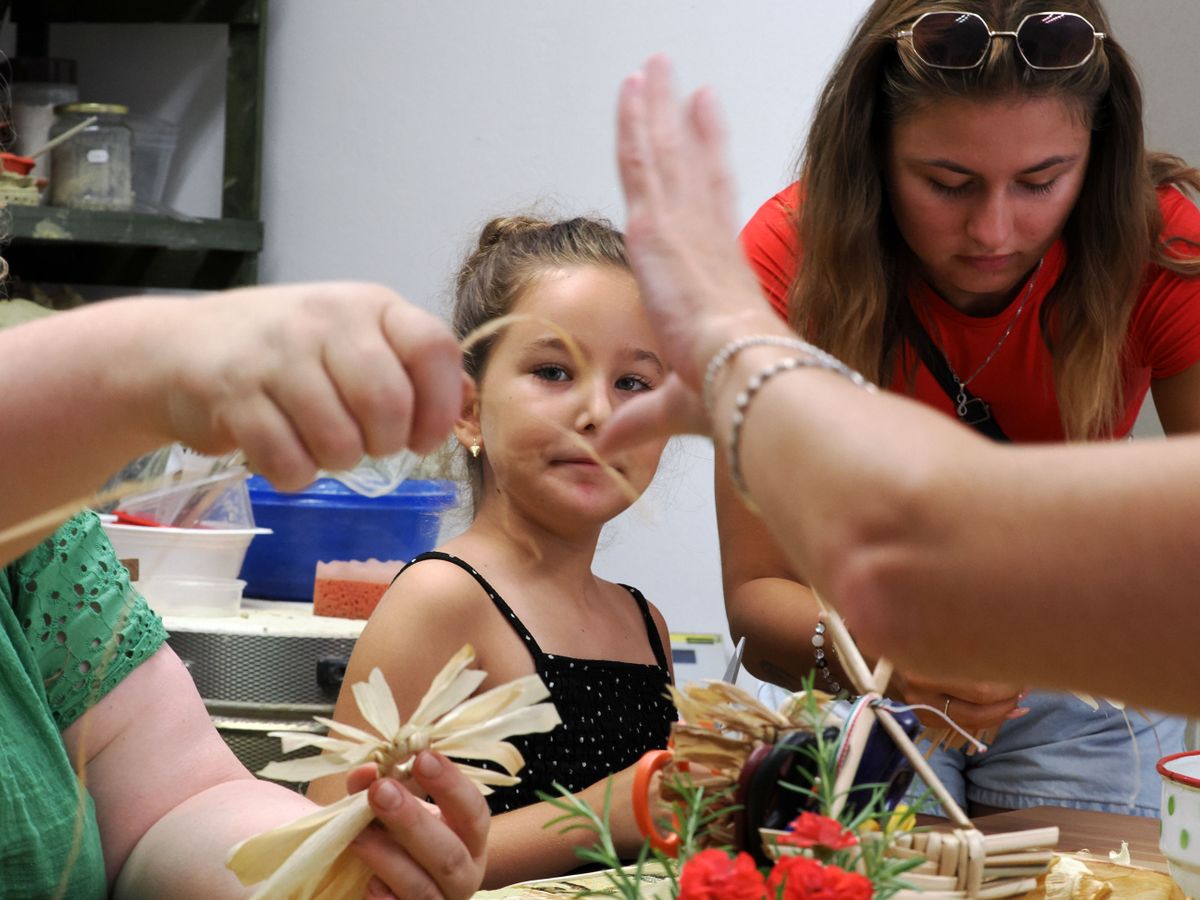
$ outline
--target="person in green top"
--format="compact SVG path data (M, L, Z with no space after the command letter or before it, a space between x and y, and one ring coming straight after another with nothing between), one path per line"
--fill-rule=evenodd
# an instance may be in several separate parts
M0 612L0 897L230 897L249 893L223 865L229 849L240 840L310 813L316 807L294 791L253 778L216 733L187 670L164 641L163 625L133 590L91 513L31 532L17 526L43 511L89 495L128 460L174 440L211 454L242 447L252 467L286 490L308 483L319 468L346 468L364 455L433 449L449 432L462 403L461 356L447 327L384 288L357 283L245 289L204 298L145 298L109 301L3 330L0 339L0 560L5 564ZM372 766L350 774L350 790L366 789L378 822L362 834L354 849L374 871L371 896L468 897L480 884L486 858L487 808L477 788L434 753L419 755L414 780L438 805L428 808L392 778L375 779Z
M88 512L75 516L29 552L6 567L0 585L0 679L0 722L17 723L0 743L0 772L4 772L0 806L2 894L15 897L49 896L64 887L66 897L105 897L108 888L95 804L90 793L79 794L71 759L88 752L88 736L75 726L81 716L161 648L166 637L161 621L130 586L127 571L117 560L95 514Z

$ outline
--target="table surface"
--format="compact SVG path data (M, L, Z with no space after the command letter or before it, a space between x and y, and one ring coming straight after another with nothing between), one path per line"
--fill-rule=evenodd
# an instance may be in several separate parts
M1103 858L1111 851L1118 851L1123 840L1129 844L1132 865L1161 872L1168 872L1167 862L1159 848L1159 819L1110 813L1053 807L1037 807L1023 810L1015 810L976 818L972 821L980 831L988 834L1048 826L1059 826L1060 839L1057 849L1064 852L1076 852L1084 850Z

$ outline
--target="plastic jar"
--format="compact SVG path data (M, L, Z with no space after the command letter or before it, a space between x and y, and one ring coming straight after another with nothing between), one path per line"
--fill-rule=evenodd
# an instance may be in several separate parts
M73 103L55 107L56 120L51 130L51 139L77 125L88 117L95 116L97 121L73 137L52 150L52 179L50 183L50 204L57 206L103 210L125 211L132 209L134 197L132 186L132 132L125 120L129 108L121 104Z
M66 59L18 57L11 60L11 83L12 125L15 132L14 153L27 156L43 147L48 141L53 124L55 106L78 102L78 92L75 60ZM51 154L44 154L38 158L32 173L35 178L49 178L51 174Z

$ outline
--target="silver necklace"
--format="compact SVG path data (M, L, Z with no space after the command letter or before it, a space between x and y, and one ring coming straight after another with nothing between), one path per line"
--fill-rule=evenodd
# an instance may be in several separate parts
M969 404L966 390L969 384L988 366L1012 332L1024 308L1032 293L1045 257L1039 261L1029 280L1028 285L1020 302L1005 331L984 360L967 379L961 379L953 367L941 341L940 329L926 302L926 311L933 328L932 334L936 347L941 354L958 389L956 400L956 413L960 419L967 419ZM973 398L983 405L982 421L990 418L990 406L980 398Z

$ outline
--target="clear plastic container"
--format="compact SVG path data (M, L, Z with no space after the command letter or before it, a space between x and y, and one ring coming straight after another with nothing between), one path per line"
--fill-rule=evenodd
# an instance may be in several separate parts
M96 121L81 132L52 150L52 173L49 201L50 205L101 210L124 211L132 209L134 200L132 180L132 131L125 119L129 109L121 104L73 103L55 107L56 120L51 132L51 139L95 115Z
M161 616L221 617L238 615L246 582L233 578L213 578L158 575L138 581L138 587L152 609Z
M171 166L178 139L178 127L172 122L155 117L131 114L126 119L133 132L132 177L135 211L161 214L165 210L164 197Z

